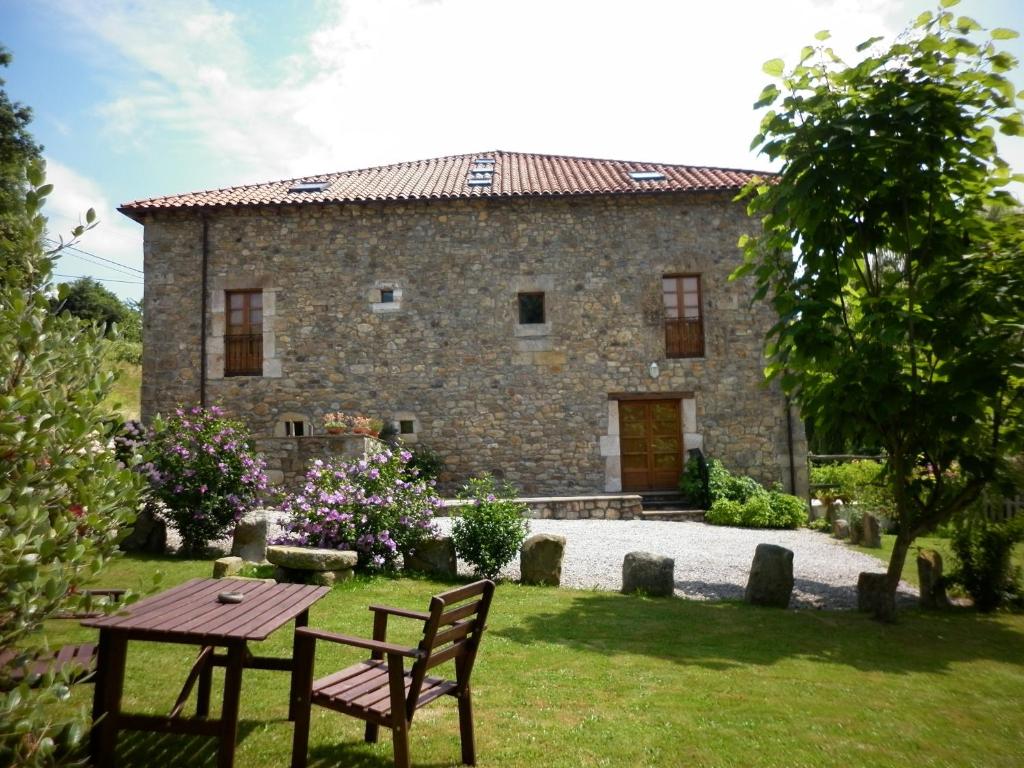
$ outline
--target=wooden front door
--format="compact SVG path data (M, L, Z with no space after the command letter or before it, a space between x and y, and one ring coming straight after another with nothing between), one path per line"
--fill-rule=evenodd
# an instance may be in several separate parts
M677 488L683 466L683 445L680 414L680 401L676 399L660 400L623 400L619 402L620 441L622 486L624 491L670 490Z

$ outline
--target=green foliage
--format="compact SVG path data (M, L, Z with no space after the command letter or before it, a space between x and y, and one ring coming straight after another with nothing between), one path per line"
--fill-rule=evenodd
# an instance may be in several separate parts
M413 446L406 446L405 449L412 455L408 465L410 469L415 469L418 477L428 481L436 481L444 470L446 463L440 454L426 446L417 444Z
M411 452L395 447L386 447L357 460L332 462L316 459L306 474L306 482L301 491L286 498L282 509L289 515L284 541L299 545L357 551L360 569L394 569L400 555L411 553L433 532L433 518L441 502L434 494L432 481L420 478L417 470L411 466Z
M726 498L719 498L713 502L711 506L705 515L705 522L715 525L734 526L741 526L743 523L743 506L741 502Z
M806 521L807 513L805 503L797 497L776 490L768 491L750 477L732 475L719 460L713 459L709 464L713 502L705 515L705 521L710 524L759 528L797 528Z
M72 592L94 578L115 553L117 543L134 518L142 484L137 476L117 460L112 446L113 419L102 403L114 377L101 371L101 335L69 318L52 315L48 301L54 252L44 253L40 245L44 221L39 211L50 189L44 182L41 164L33 160L39 152L25 131L29 112L14 108L0 90L0 361L0 543L0 649L17 649L25 659L43 650L46 640L38 631L46 619L77 602ZM0 765L39 766L61 764L85 732L85 712L53 712L52 704L68 699L67 680L47 676L34 691L23 683L0 697ZM12 689L12 680L0 669L0 690ZM6 64L8 56L0 50L0 64ZM71 234L74 239L86 228L80 226Z
M696 505L706 510L711 504L709 489L709 479L710 469L700 454L692 454L687 461L679 485L680 491L690 504Z
M62 313L68 313L83 320L101 325L105 330L115 324L122 325L131 310L121 299L95 279L88 277L81 277L67 285L67 290L60 299L53 302L55 311Z
M461 515L454 519L452 529L453 542L458 556L473 566L477 575L493 579L497 577L501 569L515 557L529 531L529 522L524 516L529 508L523 503L518 501L515 489L508 483L499 484L488 473L479 477L471 478L459 491L458 498L472 502L461 507Z
M889 456L886 476L896 502L891 512L900 532L888 573L893 590L911 541L966 508L988 483L1004 475L1006 457L1020 451L1024 440L1022 373L1024 361L1020 307L1024 305L1024 216L1001 186L1015 178L996 151L995 128L1007 135L1021 135L1024 125L1008 72L1017 62L981 33L976 23L943 10L919 16L912 30L885 47L866 40L866 57L848 66L830 48L810 49L763 94L759 104L770 108L752 145L783 165L776 181L752 183L745 192L749 212L763 224L760 236L740 238L746 261L733 277L752 276L758 298L768 297L780 318L768 338L769 377L777 378L815 428L852 445L881 445Z
M811 483L834 486L816 491L816 496L824 502L836 499L842 500L846 505L857 504L862 510L878 514L890 515L895 506L891 488L886 482L884 476L884 465L879 462L871 460L855 460L855 461L835 463L813 466L810 473Z
M1024 539L1024 517L1002 522L992 522L980 517L974 517L959 523L951 542L958 564L948 578L950 582L960 584L973 599L975 605L981 612L990 612L1004 604L1022 596L1021 569L1012 567L1011 556L1014 546Z
M708 464L708 493L711 503L721 499L727 499L743 503L747 501L751 496L764 492L763 487L755 480L747 476L735 475L729 472L719 459L712 459Z
M832 527L828 520L825 518L817 518L808 522L807 527L812 530L818 532L831 533Z
M216 406L206 409L197 406L190 409L178 408L170 419L154 419L153 431L145 448L147 463L144 468L151 482L154 494L166 507L164 514L180 535L186 552L199 554L210 541L225 535L231 525L259 504L267 486L263 459L254 450L245 426L239 422L224 418L222 410Z

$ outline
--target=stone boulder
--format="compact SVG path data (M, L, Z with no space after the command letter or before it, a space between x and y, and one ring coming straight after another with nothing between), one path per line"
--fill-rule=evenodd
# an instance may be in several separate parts
M520 565L521 583L527 584L559 587L566 541L564 536L542 533L531 536L523 543L520 553Z
M457 576L457 559L453 541L451 537L446 536L424 540L419 544L413 552L403 555L405 569L446 578L453 578Z
M832 524L832 532L835 539L848 539L850 536L850 527L848 522L844 519L835 519Z
M859 541L861 546L872 548L881 548L881 533L879 521L873 514L868 513L864 513L858 527L860 532Z
M257 510L248 514L236 524L231 551L232 556L241 557L244 561L256 563L263 563L266 559L268 523L265 511Z
M757 605L786 608L789 604L794 584L793 567L794 552L778 545L762 543L756 547L744 595L745 602Z
M895 620L895 596L888 588L888 578L886 573L875 573L863 572L859 574L857 587L858 611L872 613L874 618L880 621L891 622Z
M626 555L623 562L622 577L622 593L629 594L640 591L650 596L663 597L672 595L674 591L674 559L645 552L631 552Z
M279 545L267 546L266 556L270 563L288 569L306 571L324 571L345 570L354 568L358 559L357 553L353 551L313 548Z
M134 553L155 554L165 554L167 544L167 527L165 522L159 518L153 509L147 504L137 515L131 531L119 546L122 551Z
M916 558L920 588L919 606L926 609L940 609L949 607L949 599L946 593L945 584L943 576L943 563L941 555L936 550L926 549L920 551Z
M213 572L213 578L224 578L234 576L241 572L245 562L241 557L229 556L220 558L214 561Z

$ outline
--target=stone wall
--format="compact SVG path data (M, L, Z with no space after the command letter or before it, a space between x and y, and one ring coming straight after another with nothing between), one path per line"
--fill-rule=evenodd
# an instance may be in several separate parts
M618 436L613 393L685 393L688 441L737 471L790 486L784 400L776 388L762 385L762 340L773 319L767 305L750 306L750 281L727 281L739 259L736 241L752 224L727 193L641 196L406 202L210 211L208 216L207 402L221 404L260 435L274 435L283 416L304 418L315 437L325 412L351 410L416 424L412 439L442 454L447 464L442 490L484 470L513 482L524 495L616 492ZM143 418L199 399L202 226L196 213L158 212L146 216ZM222 377L223 291L261 287L269 306L264 349L272 351L263 377ZM706 354L700 359L666 359L661 277L673 273L700 273L702 280ZM545 291L547 323L534 327L517 324L517 291ZM805 476L805 443L799 419L794 420L795 468ZM381 303L381 287L393 290L394 304ZM650 363L658 363L658 378L650 376Z
M640 495L628 494L577 496L565 497L523 497L516 500L527 505L529 509L526 516L533 519L580 520L596 519L629 521L642 519L642 499ZM445 499L437 516L459 516L461 507L471 503L455 499Z
M345 459L357 459L374 450L381 443L374 439L357 435L319 435L299 437L275 437L259 436L254 439L256 449L263 454L267 462L269 481L288 490L294 490L302 486L307 471L314 460Z

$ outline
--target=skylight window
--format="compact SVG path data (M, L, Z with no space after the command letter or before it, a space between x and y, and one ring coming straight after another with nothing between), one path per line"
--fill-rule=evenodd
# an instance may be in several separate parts
M666 180L665 174L659 171L638 171L634 172L630 172L629 175L634 181L662 181Z
M471 187L475 187L492 186L492 180L489 176L485 178L469 178L467 181L467 185Z
M475 158L473 162L476 164L480 164L495 165L495 159L488 157L481 157L479 158Z
M319 192L324 190L329 186L329 182L300 182L302 183L295 184L288 189L289 193L296 193Z

